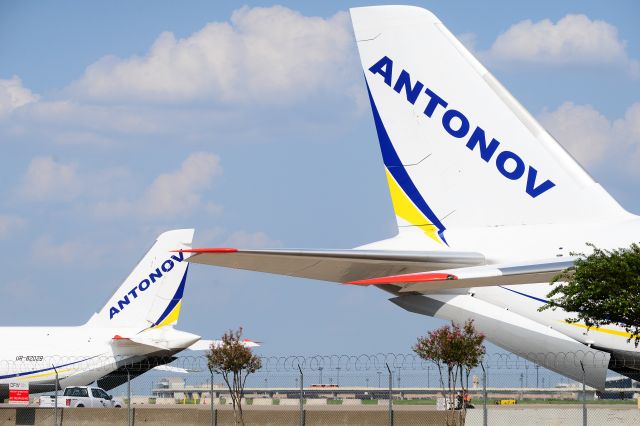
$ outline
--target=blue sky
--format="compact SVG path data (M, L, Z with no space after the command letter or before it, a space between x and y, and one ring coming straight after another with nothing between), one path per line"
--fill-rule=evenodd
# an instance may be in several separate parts
M1 159L0 239L3 279L0 283L0 325L78 325L102 306L157 235L166 229L196 227L196 246L349 248L393 235L395 225L362 76L344 2L188 2L150 1L101 3L73 1L49 2L4 1L0 5L0 141L4 154ZM635 1L617 2L615 7L596 1L542 2L523 4L508 2L415 2L430 9L481 58L492 72L629 211L640 212L637 187L640 152L640 5ZM385 294L377 290L198 266L192 266L179 327L212 339L228 329L243 325L249 337L265 341L265 353L342 353L407 352L417 337L441 322L408 313L389 303Z

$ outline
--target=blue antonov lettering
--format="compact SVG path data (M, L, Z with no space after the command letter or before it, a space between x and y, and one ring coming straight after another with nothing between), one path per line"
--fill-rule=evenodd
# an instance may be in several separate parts
M150 286L158 280L163 277L163 272L166 273L170 272L174 267L176 263L182 262L184 259L184 254L180 251L177 255L173 255L162 263L160 268L157 268L151 272L126 294L116 302L117 307L111 305L109 314L111 319L126 308L133 300L137 299L140 295L138 291L143 292L147 290ZM128 298L132 295L132 299ZM539 189L539 187L534 189Z
M522 159L516 154L511 151L505 150L498 155L496 159L496 166L498 170L502 175L511 180L516 180L523 176L525 169L525 165ZM507 160L511 160L515 165L514 169L510 171L506 167Z
M470 121L464 113L455 109L447 109L449 103L418 80L412 86L410 73L402 68L397 79L393 85L393 61L388 56L384 56L368 69L371 73L380 75L386 84L399 94L404 90L407 101L414 105L420 95L425 94L428 98L427 104L423 112L426 117L432 118L437 109L441 107L445 110L442 115L442 125L444 130L453 137L460 139L466 137L471 129ZM534 199L557 185L549 179L537 184L538 170L524 161L519 155L512 151L504 150L496 155L494 165L499 173L507 179L517 181L527 173L525 192ZM467 140L466 147L473 152L478 147L481 159L488 163L493 159L501 143L493 137L487 145L485 132L480 126L476 126Z
M416 101L422 90L424 86L422 82L416 81L415 86L411 86L410 75L403 69L393 89L399 94L404 87L406 95L407 101L414 105Z
M156 279L162 278L162 273L160 270L160 268L156 268L156 270L150 273L149 276L150 279L152 283L156 283Z
M470 137L466 145L470 150L474 150L477 144L479 147L481 157L485 162L489 162L492 157L495 153L497 149L500 144L500 142L495 139L492 139L488 146L486 142L485 133L483 129L479 127L477 127Z
M120 310L123 310L125 305L128 305L130 302L128 295L125 295L122 299L117 302L118 306Z
M452 136L458 138L462 138L467 135L470 127L469 121L467 119L461 112L453 109L450 109L445 112L442 119L443 126L448 133ZM455 117L460 123L457 130L453 128L452 123Z

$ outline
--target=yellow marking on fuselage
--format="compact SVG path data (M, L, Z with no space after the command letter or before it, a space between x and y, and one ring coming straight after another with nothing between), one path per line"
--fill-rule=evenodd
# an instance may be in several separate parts
M17 379L32 379L50 376L54 375L57 373L54 371L49 371L51 372L48 372L32 375L19 376L15 378ZM66 369L58 370L58 374L74 370L75 369L69 368L71 369Z
M431 224L421 211L417 208L402 189L388 170L386 170L386 174L395 214L399 217L413 225L421 228L426 235L435 241L441 244L443 243L437 233L438 229L435 225Z
M634 337L632 334L624 331L615 330L606 328L602 328L593 326L594 327L589 327L583 324L572 323L565 321L560 322L574 326L585 329L613 335L629 338Z

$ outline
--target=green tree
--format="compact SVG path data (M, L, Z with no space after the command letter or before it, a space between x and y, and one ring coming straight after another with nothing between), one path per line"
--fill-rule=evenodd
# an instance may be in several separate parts
M593 250L592 254L572 253L578 257L573 267L567 269L554 278L551 284L556 286L547 294L549 301L538 310L560 308L575 315L565 320L570 323L583 322L587 328L614 325L625 329L629 336L628 342L633 339L636 347L640 341L640 246L634 243L630 247L611 250L601 249L592 244L588 244Z
M251 349L244 345L241 338L242 334L242 327L236 331L230 330L223 335L221 344L212 344L209 352L207 355L209 368L217 374L221 374L229 390L233 405L234 417L235 423L244 425L242 406L242 399L244 392L245 383L248 376L261 368L262 364L261 359L256 355L252 353Z
M472 320L467 320L461 327L459 324L453 323L428 332L425 336L419 337L417 342L413 349L416 354L423 359L433 362L437 366L440 376L440 383L445 400L450 413L447 417L447 425L464 425L466 417L466 406L464 399L461 403L461 411L456 414L455 409L457 405L456 394L459 391L465 400L469 386L469 377L471 370L479 365L486 352L483 342L485 338L483 334L476 331ZM445 371L447 383L445 387Z

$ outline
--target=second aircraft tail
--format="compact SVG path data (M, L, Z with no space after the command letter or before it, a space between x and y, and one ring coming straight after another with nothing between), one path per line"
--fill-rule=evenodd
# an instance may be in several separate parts
M94 314L87 324L88 326L105 327L121 327L146 329L175 324L179 317L183 295L186 283L188 267L186 259L190 254L176 251L191 248L194 233L194 229L184 229L165 232L159 236L153 245L101 310Z

